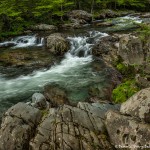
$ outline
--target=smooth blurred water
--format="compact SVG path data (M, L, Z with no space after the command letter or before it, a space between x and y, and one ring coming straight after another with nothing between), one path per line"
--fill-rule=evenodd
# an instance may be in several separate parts
M93 82L94 82L99 79L93 74L92 69L89 64L93 61L91 53L91 49L93 45L98 39L102 37L107 36L107 35L108 34L95 31L92 32L89 32L89 36L69 37L68 38L71 44L71 48L69 52L66 53L64 58L61 62L61 63L56 65L52 67L48 70L35 71L35 72L29 75L25 76L21 76L17 78L13 79L7 79L1 75L0 76L0 110L3 107L9 106L14 103L24 100L31 96L34 92L39 91L41 91L46 84L51 83L57 83L67 89L73 91L74 89L75 93L79 90L78 89L84 88ZM33 39L30 36L29 39ZM72 95L73 98L75 94ZM28 42L27 45L25 46L28 46ZM79 93L84 95L82 91L82 93L83 94ZM88 40L91 39L93 40Z

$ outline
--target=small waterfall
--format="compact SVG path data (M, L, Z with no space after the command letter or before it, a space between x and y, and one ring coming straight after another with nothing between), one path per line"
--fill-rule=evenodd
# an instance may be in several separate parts
M89 33L89 37L84 36L82 37L68 37L68 40L69 38L71 44L71 48L70 53L75 56L84 57L85 57L91 54L91 49L94 43L98 41L101 38L105 36L108 36L108 34L99 32L100 31L90 31Z
M11 39L11 41L7 41L2 43L0 43L0 47L6 47L19 48L23 47L38 46L42 46L44 43L44 39L43 37L39 37L35 35L30 35L32 36L26 35L28 36L21 36Z

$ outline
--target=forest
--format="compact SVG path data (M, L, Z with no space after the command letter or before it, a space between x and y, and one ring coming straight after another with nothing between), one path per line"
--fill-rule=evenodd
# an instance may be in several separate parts
M80 9L85 10L93 14L99 12L104 9L112 9L117 11L122 10L128 10L148 11L150 7L150 1L148 0L95 0L81 0L83 1L77 0L21 0L1 0L0 3L0 37L4 37L13 34L17 34L22 31L29 26L38 23L45 23L58 25L66 21L66 13L74 9Z

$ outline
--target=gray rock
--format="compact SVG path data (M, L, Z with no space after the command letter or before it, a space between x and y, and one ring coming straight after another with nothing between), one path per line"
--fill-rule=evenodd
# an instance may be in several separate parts
M68 16L72 22L78 22L80 24L84 24L88 22L91 22L92 20L92 14L89 13L85 11L81 10L75 10L71 11L68 15Z
M127 34L127 35L122 36L122 38L120 38L119 47L118 55L120 55L124 61L125 63L130 64L143 64L144 60L144 56L143 47L142 43L143 44L140 38L139 37Z
M0 132L0 150L25 150L29 149L29 142L31 138L32 137L33 137L35 131L34 131L36 127L40 121L42 115L41 114L39 110L24 103L18 103L9 109L4 115L4 117L2 121Z
M46 98L45 98L43 94L39 93L34 93L32 96L32 100L33 106L40 109L44 109L47 108Z
M107 114L106 122L106 127L111 141L114 146L118 149L124 148L128 149L139 150L137 149L142 149L142 147L146 149L145 145L146 146L149 148L150 140L150 125L148 124L142 123L138 121L131 117L124 116L117 112L109 111ZM133 104L132 104L133 106L135 105Z
M148 122L146 123L150 123L150 88L145 88L147 89L144 89L140 91L134 95L121 105L121 109L120 110L122 114L129 115L135 117L137 117L143 121Z
M118 56L117 57L118 51L119 39L118 35L112 35L114 36L109 36L101 38L94 46L92 50L92 54L95 56L100 57L104 58L102 59L104 60L110 64L114 64L112 63L115 62L117 60Z
M93 150L108 149L113 150L114 148L109 142L107 136L105 132L104 119L104 115L100 113L103 111L105 112L109 109L103 105L101 108L101 104L91 105L87 103L79 103L78 107L80 107L81 108L73 107L66 105L62 106L57 109L53 108L50 109L48 113L43 119L39 126L38 125L37 131L35 136L30 142L30 148L34 150L47 149L54 149L77 150L81 149L86 150L88 149Z
M51 34L51 35L47 37L46 41L46 45L50 52L56 55L62 55L69 50L70 46L70 45L69 41L60 34L58 33L54 33L56 34Z
M137 74L135 78L136 79L136 83L141 87L143 88L147 88L150 87L150 84L149 77L143 77L139 74Z
M30 30L37 31L46 31L53 32L58 30L58 28L57 27L53 25L43 24L40 24L30 27Z

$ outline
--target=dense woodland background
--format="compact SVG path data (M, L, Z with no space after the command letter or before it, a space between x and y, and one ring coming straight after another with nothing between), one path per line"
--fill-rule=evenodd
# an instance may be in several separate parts
M0 3L0 37L8 36L10 34L17 34L22 31L29 26L37 23L60 24L66 21L67 21L66 16L67 12L68 12L74 9L81 9L90 12L95 15L103 9L113 9L118 11L119 10L130 9L138 11L149 11L150 7L150 0L81 0L29 0L1 0Z

